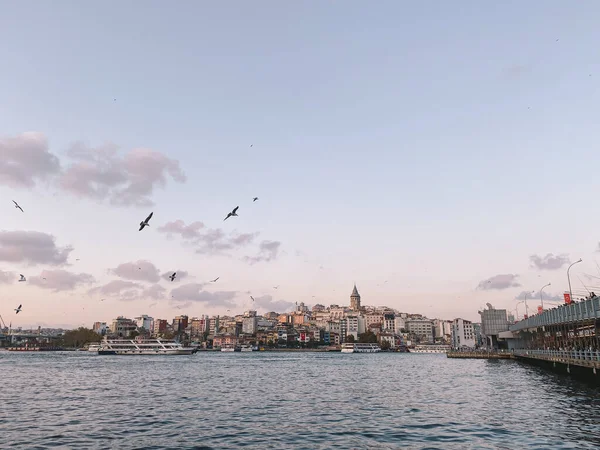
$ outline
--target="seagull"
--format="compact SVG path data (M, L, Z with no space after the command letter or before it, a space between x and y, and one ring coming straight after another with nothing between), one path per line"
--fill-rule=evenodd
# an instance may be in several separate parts
M44 280L46 280L46 278L44 277L41 278Z
M17 281L22 282L26 281L26 279L24 275L22 274L20 274L20 279Z
M278 286L275 286L272 288L277 290L279 286L278 284Z
M17 315L20 311L21 313L22 307L21 303L18 307L18 308L15 309Z
M257 201L259 198L258 197L254 197L253 200L253 202Z
M255 300L253 296L250 296L250 297L254 303Z
M15 208L19 209L23 212L24 212L22 208L17 202L13 200L14 205L15 203Z
M216 282L220 277L218 277L213 280L211 280L212 283Z
M173 273L173 274L169 276L170 280L173 281L174 281L174 280L176 277L176 272Z
M149 221L152 217L153 216L153 212L150 213L150 214L144 221L140 222L140 226L139 231L141 231L147 226L149 226Z
M233 210L232 212L228 213L228 214L224 220L224 221L228 219L229 217L234 216L239 216L237 215L237 211L239 207L240 206L236 206Z
M79 257L78 259L77 257L76 261L80 261Z
M105 301L104 297L103 299L99 300L102 302Z

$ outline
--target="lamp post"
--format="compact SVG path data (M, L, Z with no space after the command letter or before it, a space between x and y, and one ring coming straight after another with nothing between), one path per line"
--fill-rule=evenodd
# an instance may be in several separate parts
M569 287L570 301L572 301L572 292L570 280L570 274L569 272L571 267L576 264L582 262L582 261L581 257L579 260L575 262L570 265L569 266L567 270L568 283Z
M524 301L519 301L521 302L517 302L515 310L516 312L516 317L517 321L519 320L518 317L519 317L518 314L518 305L522 303L524 303Z
M524 300L526 312L526 314L529 318L528 310L528 306L526 300L527 300L527 296L530 292L525 292L525 296ZM532 293L536 292L535 291L531 291L531 294Z
M543 296L542 292L545 287L551 286L551 284L550 282L544 286L540 289L540 296L542 311L543 313Z

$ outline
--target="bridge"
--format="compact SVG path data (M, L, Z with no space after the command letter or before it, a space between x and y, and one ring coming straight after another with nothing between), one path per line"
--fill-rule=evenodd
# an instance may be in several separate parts
M556 371L593 378L595 382L600 384L600 297L595 297L575 303L560 306L520 321L508 327L512 336L509 340L509 346L515 358L541 365Z
M573 303L548 310L518 322L508 328L514 332L548 326L554 326L560 324L572 324L578 322L593 321L600 319L600 297L598 297L575 303Z

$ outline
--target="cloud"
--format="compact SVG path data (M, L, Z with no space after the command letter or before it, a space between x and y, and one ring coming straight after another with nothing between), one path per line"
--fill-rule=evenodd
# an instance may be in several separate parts
M571 262L567 254L555 255L549 252L546 256L542 257L535 255L530 256L530 261L532 266L538 269L543 270L557 270L561 268L567 264Z
M8 272L0 270L0 284L10 284L14 282L16 278L16 274L13 272Z
M0 184L15 188L31 188L35 186L37 181L46 180L60 171L60 163L58 158L49 152L47 138L41 133L28 132L12 137L0 138Z
M166 290L165 288L157 284L154 285L144 290L141 294L142 297L146 298L150 298L155 300L159 300L165 298L165 294Z
M30 265L43 264L58 266L66 264L70 253L74 249L71 247L64 247L60 248L56 246L54 236L45 233L33 231L0 231L0 260L15 263L26 263Z
M524 300L526 295L528 300L534 301L536 300L540 300L540 291L523 291L514 298L520 300ZM542 291L543 300L548 301L562 301L564 297L560 294L553 294Z
M227 251L234 250L246 246L255 240L259 233L246 233L242 234L232 233L226 234L222 229L209 229L201 222L196 221L188 225L182 220L177 220L166 224L156 229L160 232L166 234L170 237L177 235L186 242L197 247L196 252L202 254L222 254Z
M237 292L233 291L224 291L210 292L202 290L205 284L197 283L190 283L172 290L171 293L172 297L171 301L182 302L197 302L204 303L208 306L234 306L234 304L231 300L236 296Z
M175 220L177 221L170 222L158 228L158 231L164 233L171 235L179 235L182 239L187 240L194 240L200 238L201 234L200 230L206 227L202 222L196 221L186 226L184 220Z
M283 300L279 300L275 301L271 295L265 295L260 297L255 297L254 307L263 309L268 311L283 312L289 311L294 305L295 303Z
M177 161L169 158L159 152L153 150L140 148L132 150L122 157L118 152L117 146L109 145L97 148L91 148L82 143L77 143L67 152L71 162L61 176L59 183L62 188L75 195L100 201L108 199L113 205L127 206L131 205L140 206L149 206L153 204L151 197L155 188L166 186L168 179L172 179L177 182L184 183L186 178Z
M95 295L97 294L111 296L115 296L121 294L123 291L130 290L125 293L131 293L133 289L139 289L144 288L139 284L131 281L119 280L114 280L104 285L94 288L87 292L90 295Z
M78 274L59 269L57 270L43 270L39 276L33 276L28 278L28 283L45 289L50 289L55 292L72 290L81 285L93 283L95 280L93 276L89 274L83 273Z
M519 287L522 285L517 281L518 275L514 274L499 274L485 280L482 280L478 285L478 289L485 290L501 290L513 287Z
M250 264L254 264L260 262L267 262L273 260L277 258L281 242L277 241L262 241L259 247L259 251L256 257L244 257L244 261L248 262Z
M150 261L144 260L137 260L139 261L124 263L113 269L110 272L122 278L130 280L150 282L155 283L160 280L159 270Z
M175 282L176 282L185 278L189 276L189 274L187 271L179 270L173 270L175 271L170 271L166 272L161 275L161 278L167 281L171 282L170 278L169 277L173 274L171 273L176 272L176 277L174 281Z

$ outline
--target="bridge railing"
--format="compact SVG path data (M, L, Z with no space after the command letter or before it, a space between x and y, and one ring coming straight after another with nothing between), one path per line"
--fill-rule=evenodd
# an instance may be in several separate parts
M509 327L510 331L518 331L530 328L535 328L547 325L553 325L562 323L566 323L596 318L600 318L600 297L596 297L568 305L562 306L547 310L542 313L517 322Z
M553 360L574 360L595 361L600 362L600 351L578 350L538 350L520 349L513 351L513 354L519 356L528 356Z

